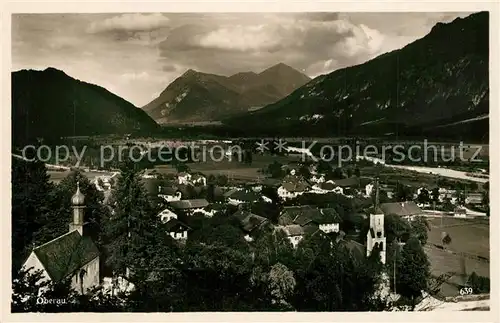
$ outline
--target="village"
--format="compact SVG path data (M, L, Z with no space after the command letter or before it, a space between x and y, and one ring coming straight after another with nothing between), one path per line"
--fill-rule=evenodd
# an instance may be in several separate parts
M314 235L325 236L334 243L346 247L352 258L367 259L375 250L384 268L381 273L383 279L378 288L386 304L393 304L401 296L396 293L396 259L410 236L418 236L429 260L431 268L430 289L422 290L419 302L429 302L430 296L442 306L452 297L460 296L461 291L468 286L470 274L488 277L489 250L484 257L484 242L482 251L459 250L463 244L458 229L487 224L487 214L476 210L485 207L485 194L478 190L470 192L429 184L413 187L383 179L384 167L376 162L361 161L340 169L324 162L290 160L286 163L273 162L262 170L262 175L255 180L229 178L224 172L207 174L189 169L196 164L177 164L176 169L165 172L164 168L142 169L139 174L141 184L149 200L160 210L156 216L164 231L181 249L211 218L230 217L236 221L240 236L250 245L265 232L284 235L294 250ZM72 217L68 233L33 249L23 267L41 269L51 282L70 276L75 290L82 295L99 286L109 295L132 292L135 287L129 278L131 274L129 268L123 276L108 275L100 270L100 253L85 230L85 197L77 184L77 190L71 199ZM109 174L96 175L89 183L104 196L102 203L114 215L117 201L113 197L121 176L119 170ZM52 253L65 249L73 264L65 268L54 268ZM72 248L77 249L84 256L74 260ZM485 291L476 291L484 298ZM469 266L465 270L465 257ZM486 235L486 249L489 249ZM255 161L262 157L254 156Z

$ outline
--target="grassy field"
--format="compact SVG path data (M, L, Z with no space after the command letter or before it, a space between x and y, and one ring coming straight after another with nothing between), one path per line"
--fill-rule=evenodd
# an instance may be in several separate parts
M254 155L251 165L235 161L230 161L226 159L219 162L217 161L208 160L203 162L191 163L189 165L190 169L195 172L200 172L206 175L225 175L232 178L251 180L255 180L259 177L263 179L264 175L258 171L266 167L275 161L285 164L291 161L298 161L300 158L289 156L291 157L264 155ZM176 169L171 165L162 165L154 167L159 173L168 174L176 173Z
M430 218L428 219L431 225L431 230L429 233L428 243L431 243L439 245L441 244L441 232L443 231L448 232L452 240L451 244L446 248L455 252L462 252L487 258L488 260L490 257L489 236L489 224L487 219L463 219L444 217L442 221L443 226L441 228L441 218Z
M459 295L459 290L457 286L464 283L464 278L460 275L464 267L467 275L469 275L473 272L481 276L490 277L490 268L489 225L487 220L467 219L459 219L444 217L441 224L441 218L429 218L431 229L425 250L431 264L431 274L436 277L445 273L453 272L458 274L449 279L448 282L441 286L441 294L444 296L455 296ZM431 246L434 245L441 245L441 232L446 231L452 237L452 241L444 250ZM479 256L487 259L477 259L473 256Z

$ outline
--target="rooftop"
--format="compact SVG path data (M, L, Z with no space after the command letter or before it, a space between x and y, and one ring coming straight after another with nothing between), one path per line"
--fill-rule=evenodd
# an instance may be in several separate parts
M283 225L297 224L303 226L309 223L313 222L318 224L331 223L341 223L341 218L334 209L326 208L322 209L306 205L304 206L298 206L284 207L279 219L279 223Z
M74 273L77 270L99 256L99 252L96 246L89 237L82 237L77 230L65 234L38 247L33 250L35 254L46 270L51 279L55 282L58 282Z
M263 217L244 210L238 210L234 215L240 222L241 225L244 232L250 232L259 227L263 224L268 221L267 219Z
M366 250L364 245L361 244L356 241L349 239L347 240L340 240L340 244L344 246L354 258L355 259L359 260L363 260L365 257Z
M291 237L296 236L303 236L307 234L312 234L317 231L319 230L317 226L311 225L307 225L303 226L296 224L290 224L292 225L276 226L275 225L275 230L280 230L284 231L286 235Z
M171 219L167 222L163 224L163 227L169 232L179 232L192 229L189 226L178 220L174 218L172 219Z
M284 182L282 185L282 186L286 191L291 192L302 192L306 191L309 186L307 183L303 182Z
M255 192L252 190L237 190L226 196L229 198L246 202L252 202L256 201L260 199L260 195Z
M193 199L189 200L182 200L169 202L169 203L173 208L180 209L184 209L201 208L205 207L209 205L209 202L205 199Z
M384 203L380 204L380 208L382 212L386 215L391 214L401 216L410 216L422 214L423 212L416 204L415 202L411 201L405 201L407 202L402 202Z
M333 181L336 186L345 187L356 187L360 185L360 181L359 178L355 177L351 177L349 178L334 180Z

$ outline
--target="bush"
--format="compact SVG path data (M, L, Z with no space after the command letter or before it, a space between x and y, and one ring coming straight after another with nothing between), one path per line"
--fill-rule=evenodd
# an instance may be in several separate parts
M474 294L490 293L490 279L487 277L479 276L474 272L469 276L468 280L468 284L473 290Z

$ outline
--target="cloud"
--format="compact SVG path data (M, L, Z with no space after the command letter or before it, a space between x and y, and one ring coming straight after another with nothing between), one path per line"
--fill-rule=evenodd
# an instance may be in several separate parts
M135 72L123 73L121 76L126 80L132 81L133 80L139 80L148 79L150 74L145 71L142 72Z
M170 19L160 13L146 14L132 13L134 14L124 14L108 18L101 21L96 21L91 23L88 29L88 32L95 33L120 30L130 32L155 30L163 27L167 27Z
M205 72L229 75L241 71L251 71L258 72L279 62L283 62L311 75L316 75L365 60L381 51L385 37L377 30L361 24L357 25L346 19L338 19L338 15L314 14L284 14L282 15L269 15L260 19L244 19L233 21L233 25L227 21L222 24L191 24L172 29L167 39L159 44L159 54L167 64L174 62ZM318 69L325 60L330 62L322 71Z
M197 41L201 47L226 50L232 50L246 52L246 51L271 50L277 46L279 46L283 40L278 37L272 30L274 27L262 24L258 25L243 26L239 25L235 26L226 26L210 32L200 37Z
M346 57L356 58L361 57L365 59L369 59L380 53L385 36L381 34L378 30L372 29L362 24L360 26L351 26L352 36L346 37L335 45L336 53Z
M79 79L101 85L139 106L145 105L171 82L189 68L208 73L228 75L244 71L259 72L281 61L312 77L331 72L340 68L362 63L380 54L399 48L426 35L437 22L450 21L459 16L464 17L469 13L369 13L365 12L347 13L270 13L206 13L102 14L17 14L12 16L12 62L14 69L31 68L42 69L52 66L62 69L70 75Z

